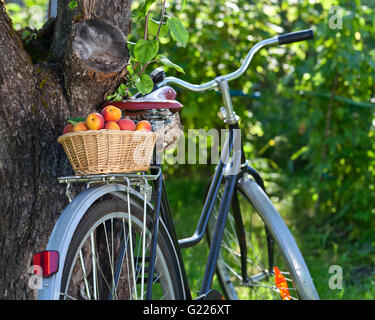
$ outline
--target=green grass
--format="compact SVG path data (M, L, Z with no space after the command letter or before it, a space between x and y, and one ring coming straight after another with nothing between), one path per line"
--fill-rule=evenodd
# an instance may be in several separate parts
M340 299L352 300L359 299L375 299L375 271L370 256L372 251L361 253L361 246L355 247L349 244L346 239L342 239L339 243L322 245L325 236L319 233L318 229L308 222L304 223L299 223L290 212L291 204L285 200L276 205L286 221L300 248L308 266L321 299L329 300ZM177 233L179 239L190 237L195 231L202 209L205 190L209 179L209 171L197 171L193 174L177 175L167 176L166 185ZM181 249L193 297L197 296L203 278L205 267L207 263L208 249L206 238L197 245L191 248ZM333 265L338 265L342 267L343 276L342 289L330 289L329 284L330 277L334 276L334 273L329 273L329 268ZM213 288L220 290L219 284L215 278Z
M337 242L330 242L327 244L323 244L324 237L316 231L319 230L313 226L308 229L303 228L304 232L295 232L298 243L303 254L318 291L321 299L332 300L340 299L351 300L356 300L375 299L375 269L373 265L373 252L363 253L363 245L359 244L351 244L347 239L343 238ZM329 285L330 278L335 276L338 273L329 269L333 266L340 266L342 271L342 289L332 289Z

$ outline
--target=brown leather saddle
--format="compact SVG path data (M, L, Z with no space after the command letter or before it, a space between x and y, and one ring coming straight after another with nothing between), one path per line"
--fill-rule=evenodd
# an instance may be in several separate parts
M125 113L132 115L138 115L143 113L148 110L153 109L168 109L174 113L180 110L183 106L182 104L175 100L176 96L176 91L172 88L168 86L164 86L156 90L149 94L139 98L131 99L124 101L108 102L104 103L104 107L108 105L112 105L117 107L120 109L125 111Z

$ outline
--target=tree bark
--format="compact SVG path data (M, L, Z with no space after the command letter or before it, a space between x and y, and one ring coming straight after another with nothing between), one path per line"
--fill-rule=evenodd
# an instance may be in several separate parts
M65 187L57 183L57 177L73 174L63 150L57 141L69 116L84 116L93 111L103 100L103 93L114 88L120 79L121 71L111 75L108 81L102 81L95 72L85 74L84 82L92 84L89 90L81 87L80 99L71 99L69 94L78 83L83 82L82 75L73 75L69 67L70 59L67 55L71 50L69 38L77 12L68 8L68 0L59 1L50 61L34 65L13 28L2 2L0 2L0 177L0 299L35 299L36 291L29 288L28 284L31 274L28 270L32 264L32 256L35 252L45 249L52 229L61 212L68 203L65 193ZM110 1L96 1L95 14L120 28L126 37L129 26L131 0L112 0ZM93 87L99 88L96 92L92 92Z

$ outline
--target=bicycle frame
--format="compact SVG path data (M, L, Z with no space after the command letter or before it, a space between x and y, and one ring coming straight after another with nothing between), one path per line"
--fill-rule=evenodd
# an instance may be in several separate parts
M171 215L171 211L163 182L162 189L157 189L159 194L161 194L161 212L162 218L167 227L170 232L176 248L184 248L191 247L199 243L204 238L209 220L213 211L215 200L224 177L227 178L225 183L223 201L221 201L218 215L209 252L208 259L200 291L199 296L204 297L210 290L215 272L216 264L218 257L227 217L230 205L232 202L235 187L239 177L244 170L252 174L248 166L244 156L240 135L240 130L237 123L229 126L229 133L225 143L208 192L206 196L201 214L195 233L191 237L179 240L177 240L175 229ZM185 283L185 291L190 299L191 295L183 262L180 250L178 250L178 258L182 267L184 283ZM243 275L245 280L247 279L246 266L246 254L242 257L243 269ZM242 224L242 219L239 212L236 218ZM246 252L246 243L242 242L243 252ZM232 154L232 160L229 161L230 154ZM258 174L257 179L261 179ZM240 236L239 239L244 239Z
M256 181L259 181L261 187L264 188L263 182L259 174L253 169L248 166L244 155L238 123L239 117L235 114L232 103L228 81L235 79L242 75L246 70L250 63L252 58L256 52L264 46L277 43L279 38L275 37L260 42L251 49L245 59L240 69L228 75L218 77L208 83L198 86L173 77L167 77L158 87L171 82L188 89L192 91L204 91L215 88L218 88L222 96L224 108L222 108L225 123L229 126L229 134L223 148L219 162L217 166L207 194L198 224L194 235L189 238L183 239L176 241L176 247L184 248L193 246L200 242L205 235L208 223L212 213L216 197L224 176L228 177L225 183L223 198L221 202L209 252L208 259L202 283L198 296L204 297L210 290L215 272L218 257L225 227L227 217L237 181L242 168L255 177ZM169 230L171 230L175 239L175 231L166 197L162 198L162 208L168 208L167 212L163 212L163 216ZM248 278L246 271L246 243L240 240L242 253L241 258L244 283ZM185 271L183 277L186 283L185 290L190 296L190 290L186 281L187 277ZM242 224L242 220L239 211L235 218ZM233 152L232 161L228 162L231 153ZM179 254L180 264L183 265L180 252Z
M223 198L221 202L217 219L210 247L207 265L205 271L204 276L199 295L203 297L209 292L212 282L223 236L225 226L230 204L233 203L235 219L242 225L242 220L238 205L238 201L233 197L236 184L241 171L240 168L254 177L255 182L264 190L264 184L259 174L247 164L241 142L240 147L234 148L234 142L238 139L239 131L238 122L239 118L234 111L231 98L228 82L241 76L248 68L255 53L265 46L276 44L285 44L305 40L312 39L314 33L309 29L278 36L258 42L251 48L239 69L227 75L218 77L206 83L200 85L196 85L174 77L167 77L156 86L159 87L172 83L190 91L201 92L216 88L218 88L222 96L224 106L221 110L224 116L224 121L229 127L229 134L226 143L209 189L195 233L192 237L180 240L176 243L181 248L191 247L200 242L206 231L209 219L212 213L215 200L224 175L228 176L225 184ZM241 251L242 276L245 284L249 279L246 272L246 244L241 238L241 231L237 230ZM165 202L167 197L163 197L162 202L162 208L169 208L164 214L169 229L175 234L173 223L170 216L169 204ZM228 160L231 153L233 153L233 158L229 166L236 171L228 173ZM270 264L272 264L272 255L273 247L272 243L267 243L269 244L268 251L270 259ZM186 279L186 273L182 276ZM266 240L270 241L268 235Z
M169 205L164 188L158 192L164 194L161 205L163 218L172 234L176 247L184 248L193 246L200 242L205 235L208 223L212 213L216 197L224 176L228 177L224 188L223 201L221 201L218 215L209 252L208 259L202 283L199 293L199 297L204 297L209 291L211 287L215 271L228 213L241 167L256 177L263 187L263 183L260 177L255 170L249 168L244 155L238 123L239 117L235 114L232 103L228 81L238 78L247 68L256 52L264 46L278 42L277 36L260 42L251 49L240 69L226 76L222 76L200 86L192 85L182 80L171 77L165 79L159 86L159 87L169 82L175 83L192 91L204 91L217 87L222 95L224 107L222 110L225 119L225 123L229 125L229 134L224 145L219 162L216 168L213 179L210 185L196 230L193 236L189 238L183 239L177 241ZM246 271L246 243L241 243L241 251L245 254L241 257L243 268L243 278L245 282L248 279ZM189 289L186 273L183 267L183 277L185 284L185 292L189 292L189 298L191 298L190 287ZM180 265L183 266L183 262L180 251L178 257L180 261ZM232 161L228 162L231 153L233 153ZM239 213L237 219L242 221ZM153 262L150 267L153 268Z

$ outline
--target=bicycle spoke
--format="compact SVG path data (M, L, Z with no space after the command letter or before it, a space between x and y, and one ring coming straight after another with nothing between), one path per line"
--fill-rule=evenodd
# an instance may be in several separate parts
M269 271L265 266L269 266L269 258L268 243L264 221L260 217L254 210L251 204L243 197L238 197L239 207L245 230L245 238L247 250L246 258L248 270L246 272L249 277L248 282L243 282L243 278L242 261L240 245L237 233L236 220L232 212L233 208L230 208L228 215L221 245L221 250L217 267L219 273L221 284L225 286L226 293L232 298L256 298L267 299L272 298L281 299L280 290L274 284L273 270ZM221 193L222 188L218 193L209 226L209 235L212 237L222 199ZM273 261L272 266L279 266L281 271L285 267L285 263L276 246L272 256ZM291 284L290 292L298 293L294 286L289 272L285 272L280 272L286 274L285 278L287 282Z
M130 258L132 270L132 275L134 288L136 288L136 279L135 275L134 258L133 249L132 236L130 236ZM132 235L132 227L131 218L130 207L130 203L129 192L127 193L128 199L128 218L129 234ZM135 290L136 299L137 301L137 290Z
M89 286L87 278L86 270L84 265L84 261L82 252L82 248L79 253L80 261L81 268L83 273L85 286L86 290L86 293L89 300L91 300L90 289L89 291Z
M222 263L226 266L226 268L232 272L241 282L242 280L242 276L241 276L235 271L225 262Z
M67 294L60 293L60 296L66 297L71 299L72 300L77 300L77 299Z
M162 274L159 274L158 277L155 278L152 284L154 284L161 278ZM155 261L155 265L157 260L157 258Z
M111 287L108 282L104 273L99 264L97 263L99 259L98 258L96 254L94 236L92 232L90 235L90 245L89 243L91 253L93 269L93 286L94 298L96 301L99 295L97 271L98 270L102 277L102 278L106 285L110 291Z
M143 226L143 237L142 256L142 269L141 288L141 295L143 301L144 285L144 274L145 260L146 248L145 250L146 242L146 194L145 192L144 199L144 207Z
M121 276L121 272L123 265L124 260L126 255L129 236L128 234L125 240L125 224L124 219L122 219L124 235L124 250L120 258L121 258L120 264L118 268L119 272L117 276L117 277L114 290L116 298L117 296L117 290L119 283L120 278ZM128 281L129 285L129 292L131 292L130 287L130 281Z
M238 252L230 248L227 244L223 243L220 245L229 252L234 257L237 262L241 262L240 261L241 254ZM252 265L256 265L256 266L259 270L260 271L264 271L259 266L255 264L253 260L251 260L248 256L247 258L247 262Z
M230 248L229 245L225 244L225 242L224 242L220 245L223 247L235 257L236 261L240 262L241 261L237 258L242 256L241 255L239 252L238 252ZM253 260L251 260L248 256L247 261L252 265L254 265L261 271L265 269L261 267L258 266L260 265L255 264ZM238 239L235 239L232 233L231 235L227 229L226 228L224 234L228 234L226 233L230 234L227 237L230 236L232 240L234 243L238 243ZM256 256L256 260L258 260L258 262L261 266L260 260L257 257L257 255L254 256ZM250 244L251 246L251 241Z
M94 235L92 232L90 236L91 245L92 263L93 273L93 289L94 299L96 300L98 299L97 284L97 274L96 265L97 267L96 260L97 260L96 257L95 246Z
M111 219L111 246L112 252L111 250L112 256L112 263L111 267L112 275L112 279L113 289L116 285L115 283L115 279L114 262L114 234L113 223L113 219ZM113 296L113 291L112 294ZM117 297L116 298L117 300Z
M129 261L129 257L126 258L127 270L127 274L129 280L130 278ZM131 281L128 281L130 297L128 298L132 299L132 296L131 291L132 293L131 285ZM125 220L123 217L122 221L123 225L123 228L124 238L126 233L125 228ZM128 252L127 249L127 243L129 242L126 242L125 252L125 256L126 256ZM129 239L131 236L130 232L128 235Z
M240 263L240 259L239 258L241 255L237 252L230 248L226 245L223 242L221 246L221 247L225 248L231 255L236 261Z
M103 227L106 240L106 244L108 256L112 277L112 288L116 287L115 286L114 271L114 267L113 244L113 219L111 219L111 249L110 251L109 244L107 230L105 223L103 221ZM113 296L113 291L112 294ZM111 250L111 254L110 252Z
M169 293L169 289L161 298L160 300L164 300L164 299L167 295Z
M159 250L159 239L155 259L155 268L152 276L149 269L151 238L152 231L148 226L149 218L144 211L136 211L136 217L128 213L115 210L112 214L106 213L92 225L88 224L87 229L79 241L76 241L76 250L68 270L66 263L64 269L67 274L61 295L61 299L84 299L88 300L109 299L145 299L147 292L147 279L151 280L152 290L152 299L162 299L179 296L174 289L180 285L170 276L178 272L176 268L171 270L170 257L165 258L164 251ZM99 204L103 207L108 211L108 205ZM168 247L164 246L164 250L168 253ZM119 200L117 205L112 207L118 208ZM164 239L163 233L160 239Z

